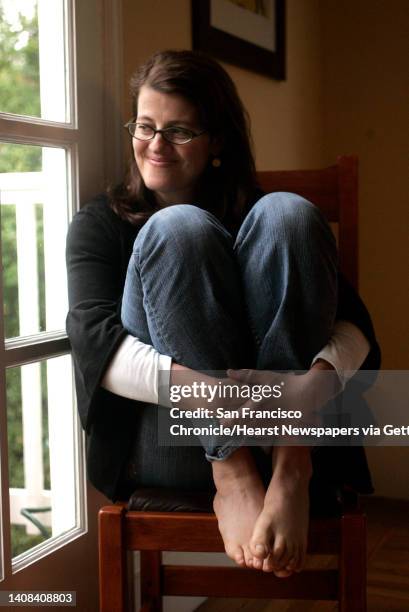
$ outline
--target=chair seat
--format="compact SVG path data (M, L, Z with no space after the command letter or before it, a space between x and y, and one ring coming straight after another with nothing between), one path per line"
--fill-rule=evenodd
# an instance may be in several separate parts
M209 513L213 512L212 502L213 498L211 492L198 492L192 493L181 490L169 488L140 488L135 491L130 498L127 506L127 510L151 512L194 512Z
M184 512L213 513L213 492L204 491L195 493L173 488L138 488L131 496L127 505L127 511L162 512ZM357 507L357 497L356 493L341 486L322 485L312 481L310 487L310 512L311 518L322 517L332 517L341 516L347 507L349 509Z

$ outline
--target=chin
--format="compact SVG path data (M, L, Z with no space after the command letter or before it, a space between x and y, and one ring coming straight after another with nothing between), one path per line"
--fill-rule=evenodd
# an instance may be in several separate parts
M163 182L159 181L151 180L146 180L148 181L144 181L145 185L150 191L154 192L165 193L169 191L170 191L169 186Z

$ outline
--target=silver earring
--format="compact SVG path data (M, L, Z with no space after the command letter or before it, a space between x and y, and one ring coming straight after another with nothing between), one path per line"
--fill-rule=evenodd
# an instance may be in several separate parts
M221 162L220 158L215 157L215 159L214 157L211 163L214 168L219 168L221 166Z

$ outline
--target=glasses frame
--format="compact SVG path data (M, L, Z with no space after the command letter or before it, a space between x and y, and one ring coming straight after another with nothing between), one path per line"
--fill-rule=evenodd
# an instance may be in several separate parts
M158 133L162 135L165 140L169 143L175 145L180 145L187 144L196 138L204 134L208 130L203 130L197 133L189 129L185 128L177 128L189 134L189 139L183 142L178 143L171 140L169 138L167 135L168 132L176 128L172 126L167 128L157 129L144 123L131 120L127 122L124 126L132 137L140 141L145 142L150 141L154 139ZM151 129L154 132L150 138L140 138L131 133L131 126L135 126L137 125L143 125Z

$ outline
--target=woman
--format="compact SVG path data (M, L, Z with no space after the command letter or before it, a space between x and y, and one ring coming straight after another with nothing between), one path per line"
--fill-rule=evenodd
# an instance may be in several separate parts
M133 153L125 182L84 207L71 223L67 246L70 308L66 325L73 349L79 411L88 436L88 470L91 482L112 499L128 497L137 486L173 486L191 490L216 489L214 506L227 554L239 564L287 576L303 567L308 527L308 488L313 469L309 447L276 446L270 455L257 448L250 448L233 442L203 441L207 460L201 448L158 446L157 434L158 373L176 383L180 376L197 376L205 370L227 370L233 380L254 383L272 380L274 370L308 370L296 378L296 398L314 397L315 407L324 405L345 383L335 372L378 368L379 351L367 310L354 292L338 274L333 235L315 207L294 194L262 194L257 187L246 112L228 75L215 61L191 51L168 51L155 54L136 72L131 82L135 116L127 125L132 138ZM330 479L369 493L372 485L361 449L346 449L346 455L332 448ZM316 382L321 369L334 372L328 385Z

